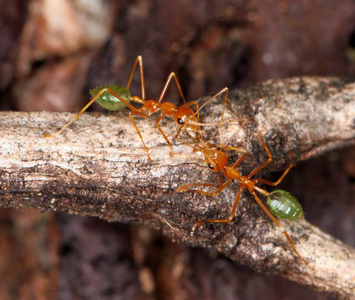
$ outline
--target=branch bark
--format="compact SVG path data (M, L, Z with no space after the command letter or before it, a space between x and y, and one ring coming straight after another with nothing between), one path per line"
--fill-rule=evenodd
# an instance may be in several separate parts
M300 253L309 261L316 271L310 270L294 255L283 235L254 202L252 196L245 192L242 196L235 218L228 224L210 224L199 227L194 237L190 235L191 226L198 220L209 218L222 218L229 214L238 187L236 183L215 197L209 197L194 193L178 193L174 190L181 185L193 182L218 182L216 177L193 155L190 147L180 143L174 145L175 156L170 157L170 150L155 126L155 118L136 119L146 143L151 150L152 161L147 163L147 156L129 119L126 109L114 114L86 113L62 135L51 139L42 138L43 133L53 133L73 116L72 114L43 112L38 113L0 112L0 133L2 137L0 148L0 206L18 208L30 207L45 211L58 211L99 217L109 221L143 224L163 229L164 233L174 240L191 246L214 247L230 258L261 272L273 273L333 294L340 298L349 298L355 294L355 250L324 233L305 221L282 221ZM267 172L283 170L289 163L289 152L294 151L293 161L301 161L328 151L355 143L355 81L333 78L302 77L280 80L271 80L251 88L230 93L230 101L225 114L225 119L249 118L248 124L241 129L237 123L228 124L223 139L231 145L247 148L248 157L238 170L245 175L267 158L258 138L258 132L262 130L264 139L272 154L274 161L261 175L267 179ZM202 122L219 122L222 105L222 100L218 99L203 109ZM175 123L169 120L164 125L164 131L172 137L177 129ZM212 127L203 135L208 140L218 135L216 128Z

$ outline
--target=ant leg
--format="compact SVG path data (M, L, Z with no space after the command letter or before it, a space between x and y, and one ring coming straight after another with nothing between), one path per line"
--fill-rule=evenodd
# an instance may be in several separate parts
M218 194L226 188L232 181L233 180L229 180L224 183L225 184L219 185L203 183L193 183L182 186L178 188L177 189L178 192L194 192L203 194L209 196L214 196ZM189 188L194 186L212 187L216 187L219 188L215 191L210 193L200 190L191 189Z
M226 87L222 89L217 93L208 99L199 109L200 110L206 105L213 99L217 97L225 92L226 93L225 96L225 101L224 101L225 103L228 95L229 88L227 87Z
M232 150L236 152L240 152L245 153L245 155L247 154L246 150L242 148L229 146L223 146L219 147L221 149Z
M138 110L135 107L125 100L118 94L116 93L112 90L108 88L103 88L103 89L99 91L97 95L90 100L77 115L61 128L60 130L53 134L46 134L42 135L46 138L48 138L53 137L59 135L67 128L76 120L77 120L82 113L86 111L89 106L96 101L97 98L101 96L104 92L107 92L111 94L117 98L128 107L132 110Z
M272 160L272 156L262 137L261 132L259 132L259 136L261 140L262 144L268 155L268 159L258 167L251 172L248 177L249 178L250 178L256 174L261 170L267 166Z
M238 157L238 159L233 165L234 170L240 163L241 165L241 163L245 158L247 154L246 150L239 159Z
M229 124L231 123L238 122L242 121L242 125L241 123L240 128L241 130L244 127L248 120L247 118L240 118L242 119L231 120L227 122L221 122L220 127L221 125L220 129L225 124ZM220 133L220 142L223 148L223 143L224 143L222 139L223 138L223 134L221 130ZM229 139L229 141L235 136L237 135L239 131L235 131L235 132ZM225 107L224 105L223 116L224 114ZM223 118L222 119L223 121Z
M235 200L232 210L228 218L226 219L211 219L199 221L194 224L191 230L191 234L192 236L194 232L198 225L202 224L203 223L226 223L232 221L233 218L235 214L239 201L241 194L241 193L243 190L244 189L240 189L237 194Z
M137 132L146 151L148 156L148 159L150 162L151 158L149 153L149 149L145 144L142 135L136 124L134 120L133 115L134 114L144 117L148 117L149 116L143 113L138 111L131 111L129 114L131 121Z
M225 93L224 100L223 108L221 116L220 130L219 128L220 134L220 145L223 145L222 137L221 133L222 131L222 127L226 105L228 98L229 89L230 88L226 87L222 89L221 90L206 101L196 112L197 115L201 109L206 105L213 99L216 98L222 94Z
M303 258L298 252L295 247L290 237L286 231L283 227L271 213L268 209L262 202L255 192L252 193L256 201L263 210L270 218L279 228L283 233L288 241L295 254L303 261L305 262L308 267L314 271L315 271L310 265L308 261Z
M139 67L140 77L141 87L141 91L142 99L145 100L145 86L144 82L143 65L143 60L141 56L139 55L136 59L136 60L132 69L128 83L126 88L129 90L134 74L134 73L138 63Z
M222 126L224 119L224 115L228 98L229 89L227 87L222 90L222 91L225 90L225 96L224 100L223 109L221 115L221 123L219 129L220 141L220 145L224 146L223 137L223 124Z
M156 122L156 126L160 132L161 133L168 144L171 150L170 156L173 156L174 155L173 150L173 148L169 140L161 128L159 124L163 118L164 116L165 115L161 115L157 118Z
M247 122L248 119L246 118L237 119L224 122L224 116L228 99L229 88L225 87L216 94L207 100L201 107L197 108L195 115L197 114L198 115L200 110L206 105L213 99L219 96L224 93L225 93L224 98L223 107L221 115L221 121L217 123L201 123L198 121L200 123L196 123L191 121L189 122L193 125L202 126L220 125L219 131L220 139L220 144L219 148L223 147L224 144L223 139L223 125L242 121L241 128L243 128ZM199 121L199 116L198 119Z
M234 119L229 121L223 122L214 122L210 123L196 122L189 119L185 122L185 127L187 123L190 125L195 125L196 127L209 126L213 126L218 125L222 126L228 124L240 122L242 121L240 128L243 128L247 122L249 120L246 118L242 118L238 119ZM210 144L216 147L221 149L225 148L222 140L222 144L216 145L218 144ZM238 131L236 131L229 139L231 140L234 136L238 134ZM200 136L198 139L202 139L201 133L199 130ZM180 128L182 127L181 125Z
M246 124L246 123L248 119L246 118L241 118L239 119L234 119L229 121L223 122L212 122L210 123L196 122L189 120L190 123L194 125L203 126L208 126L223 125L227 124L236 123L242 121L243 121L241 128L242 127ZM184 105L180 106L183 107Z
M220 185L224 185L223 184L222 172L220 172L218 173L219 177Z
M260 182L266 184L270 186L276 186L281 183L281 182L287 174L289 171L293 166L291 163L288 167L276 182L272 182L268 180L260 178L261 179L257 179L257 182Z
M174 78L181 98L182 98L184 103L186 103L186 100L183 94L181 86L179 81L175 73L173 72L172 71L169 75L167 80L164 86L159 98L158 103L161 103L166 93L167 89L169 86L172 78Z
M248 119L246 118L242 118L240 119L234 119L229 121L223 122L204 123L200 122L199 123L190 121L192 125L193 124L203 126L209 126L220 125L224 125L228 124L235 123L242 121L243 121L242 126L240 127L244 127L244 126L248 121Z
M268 180L260 178L256 180L258 181L256 182L261 182L270 186L276 186L282 182L282 181L289 171L294 165L291 163L276 182L272 182ZM291 151L291 154L293 154L293 151ZM291 156L291 160L292 162L292 158Z
M174 140L178 140L177 139L181 133L182 130L184 126L182 125L180 126L179 127L179 128L175 136Z
M137 96L132 96L130 99L131 101L141 104L143 104L144 106L145 100Z

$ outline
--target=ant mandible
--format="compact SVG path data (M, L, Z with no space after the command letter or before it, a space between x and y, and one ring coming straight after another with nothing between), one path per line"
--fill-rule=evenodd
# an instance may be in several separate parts
M212 144L208 144L203 142L194 146L193 152L203 159L210 170L219 174L220 181L220 185L205 183L193 183L182 186L177 189L178 192L191 191L210 196L216 195L223 191L233 180L237 180L241 186L236 196L232 210L228 218L224 219L214 219L202 220L195 223L192 228L191 233L193 235L198 225L205 223L226 223L232 221L235 214L242 191L247 189L254 198L258 204L269 217L278 227L282 231L296 255L310 268L314 270L307 261L297 251L289 235L280 223L263 203L256 192L257 192L267 197L267 201L270 206L271 211L276 215L280 217L293 220L303 218L302 208L298 201L286 191L277 190L271 193L255 185L258 183L263 183L270 186L277 186L282 180L293 166L291 163L276 182L272 182L268 180L260 178L256 179L251 178L272 162L272 156L262 137L261 133L258 133L263 146L268 155L268 159L263 163L252 171L248 176L242 176L237 169L237 168L245 158L247 153L244 149L232 147L218 146ZM222 150L237 150L243 153L233 165L227 165L228 161L228 155ZM218 189L211 193L201 190L192 189L196 186L205 187L214 187ZM228 180L223 183L221 172L223 172L225 176Z
M176 137L177 138L182 129L195 139L199 138L195 134L199 129L199 106L197 101L186 102L180 83L175 73L171 71L159 97L158 101L145 99L145 88L143 70L143 61L141 56L138 56L134 63L127 86L125 87L114 85L110 85L97 88L91 91L93 97L90 101L77 115L54 134L43 134L47 138L59 135L77 119L90 105L96 101L102 107L109 110L116 111L121 109L126 106L131 110L129 114L131 122L135 128L148 155L148 160L151 160L148 147L144 143L143 137L135 122L133 115L137 115L146 118L159 111L162 111L156 122L156 126L168 144L171 150L171 156L173 156L173 150L172 145L160 126L161 120L166 116L173 116L174 120L180 127ZM167 90L173 78L174 78L180 96L183 100L184 104L178 107L174 104L170 102L162 102L165 96ZM129 89L137 66L139 66L141 89L141 97L137 96L132 96ZM129 103L132 101L142 105L139 109ZM195 113L190 107L195 105L197 113Z

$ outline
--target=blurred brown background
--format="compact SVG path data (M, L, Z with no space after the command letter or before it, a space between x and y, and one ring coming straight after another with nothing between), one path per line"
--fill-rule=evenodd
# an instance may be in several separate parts
M89 100L88 89L105 84L126 84L135 59L139 55L143 55L147 97L154 99L158 96L169 72L176 71L188 100L215 93L225 86L230 88L245 87L267 79L306 75L345 76L355 77L355 2L351 0L312 0L308 1L246 0L201 1L187 0L165 1L55 0L0 0L0 109L6 110L36 111L40 110L77 111ZM259 299L330 299L328 296L280 278L256 273L219 256L212 250L193 249L172 243L157 232L141 227L107 223L98 219L25 210L21 211L1 209L0 217L0 299ZM282 185L298 198L304 207L307 220L350 245L355 246L355 147L334 152L297 166ZM139 94L138 79L132 85L133 93ZM179 98L172 93L169 102ZM95 105L92 110L101 110Z

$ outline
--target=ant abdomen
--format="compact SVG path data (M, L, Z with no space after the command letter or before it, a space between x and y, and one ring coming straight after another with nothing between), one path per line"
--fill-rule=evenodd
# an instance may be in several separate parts
M267 199L267 203L271 211L274 215L284 219L295 220L300 219L304 217L303 210L301 205L296 198L292 196L289 192L282 190L275 190L268 195Z
M97 97L96 102L102 107L111 111L117 111L122 109L127 106L118 98L112 93L112 91L117 94L121 96L122 98L128 102L130 102L131 97L131 93L130 92L127 88L117 85L107 85L103 86L97 87L91 90L90 89L90 93L93 98L99 94L103 90L107 89L109 91L104 91L102 94Z

